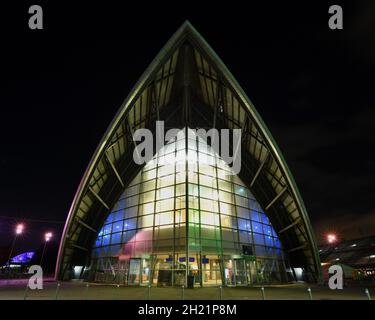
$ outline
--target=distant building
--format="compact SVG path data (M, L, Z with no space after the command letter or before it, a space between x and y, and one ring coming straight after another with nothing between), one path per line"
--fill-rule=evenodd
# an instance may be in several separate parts
M56 271L57 279L85 278L90 280L134 285L187 286L193 277L196 286L223 285L233 286L269 283L283 283L293 280L318 281L321 274L320 261L308 215L297 187L285 161L273 138L253 105L224 64L194 28L187 21L172 37L142 76L121 107L99 145L84 175L71 207L61 242ZM241 152L241 173L232 175L230 168L213 149L210 145L191 129L242 129ZM133 134L137 129L146 128L154 132L157 120L164 120L166 128L178 128L179 135L167 142L144 167L133 162L134 145ZM179 163L161 164L161 155L179 158ZM209 165L203 161L204 157L215 160Z
M13 264L27 264L31 262L35 254L34 250L29 252L26 252L19 254L11 259L10 263Z
M32 263L33 259L35 255L35 251L28 251L30 252L25 252L17 255L11 258L8 265L8 261L0 267L0 270L4 271L5 272L10 270L12 274L17 273L21 273L25 272Z
M344 266L345 277L359 280L364 279L375 279L375 236L343 241L337 244L321 246L319 252L323 268L324 277L326 280L328 276L327 271L330 265L339 264Z

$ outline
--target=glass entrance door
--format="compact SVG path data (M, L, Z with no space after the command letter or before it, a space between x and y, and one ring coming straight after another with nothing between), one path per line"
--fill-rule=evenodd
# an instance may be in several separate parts
M220 266L220 261L217 257L209 258L205 257L203 258L202 259L202 270L203 282L203 286L215 285L215 286L220 284L222 283Z
M224 260L224 271L225 281L224 283L229 286L247 285L251 283L250 279L249 278L249 268L245 259L227 259L229 260Z
M137 258L133 259L130 259L129 271L128 280L128 284L131 285L139 285L141 281L141 259Z
M150 259L141 259L141 272L142 270L141 276L141 280L140 278L141 283L140 284L146 285L151 284L151 263Z
M234 270L235 274L235 285L247 285L247 277L246 273L245 260L243 259L236 259L235 261L234 259L235 266Z
M246 262L247 280L249 285L252 285L257 283L257 275L256 262L254 261L246 261Z

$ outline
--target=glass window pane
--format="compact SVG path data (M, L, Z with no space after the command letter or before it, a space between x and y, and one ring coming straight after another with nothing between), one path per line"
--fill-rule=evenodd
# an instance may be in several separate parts
M105 224L103 231L104 235L110 234L112 231L112 224L107 224L106 226Z
M240 230L244 230L251 231L251 224L249 220L240 219L239 217L238 222L238 227Z
M266 247L267 246L274 246L273 239L271 236L266 235L265 238Z
M233 202L234 204L234 201L233 194L225 191L221 191L220 189L219 193L219 197L220 201L232 204Z
M264 238L263 234L253 233L253 236L255 244L264 245Z
M263 213L261 213L262 218L262 222L265 224L270 224L268 217Z
M164 187L169 186L174 184L174 177L175 179L174 175L167 175L169 176L165 176L158 179L158 187Z
M155 216L155 225L163 225L172 224L173 222L173 212L167 212L163 213L157 214Z
M168 199L174 197L174 186L169 186L171 187L162 188L158 190L157 191L157 200L164 199Z
M122 234L123 233L120 232L112 234L111 239L111 244L116 244L121 243L122 238Z
M200 202L201 210L209 211L218 212L218 202L214 200L200 199Z
M129 219L124 221L124 228L123 226L124 230L126 230L135 229L136 227L136 218L132 219Z
M136 206L134 207L132 207L125 210L125 218L131 218L136 216L137 215L138 207Z
M119 221L118 221L114 223L113 224L113 232L117 232L122 231L123 225L123 220Z
M156 202L156 210L154 211L158 212L165 211L169 211L174 209L174 199L172 198L173 199L161 200Z
M251 220L256 221L254 222L259 222L261 221L259 213L257 211L251 210Z
M237 210L237 216L240 217L244 218L249 219L251 218L250 214L250 210L249 209L237 206L236 208Z
M109 245L110 237L110 235L104 235L103 238L102 242L102 246L106 246Z
M155 215L151 214L149 215L143 216L138 219L139 223L138 228L143 228L153 226L154 216Z
M201 212L201 223L204 224L210 225L214 226L219 225L219 215L212 212Z

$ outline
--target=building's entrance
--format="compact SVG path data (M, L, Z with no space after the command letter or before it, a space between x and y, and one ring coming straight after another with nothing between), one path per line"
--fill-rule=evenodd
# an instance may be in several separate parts
M128 278L128 284L131 285L148 285L150 280L150 259L138 258L132 258L130 260Z
M252 285L256 283L257 283L257 273L256 262L254 261L245 261L246 268L247 280L248 285Z
M230 286L242 286L251 285L256 282L256 265L255 261L248 261L245 259L242 258L238 259L224 259L224 279L223 284Z
M204 257L206 258L202 258L202 285L205 286L213 285L216 286L222 284L222 280L220 266L220 260L216 257L208 258Z
M235 270L235 285L247 285L247 278L245 260L243 259L236 259L234 260Z

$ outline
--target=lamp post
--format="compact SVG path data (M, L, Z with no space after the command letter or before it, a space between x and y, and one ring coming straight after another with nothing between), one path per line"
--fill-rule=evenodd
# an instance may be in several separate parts
M11 259L15 245L16 241L18 237L18 236L22 234L24 229L24 225L22 224L17 224L16 228L15 229L15 235L12 244L8 259L8 268L10 271L10 267Z
M45 232L45 241L43 249L41 258L40 262L40 266L42 266L42 264L44 256L46 250L46 246L48 242L49 242L52 237L52 233L51 232L47 232L46 234Z

